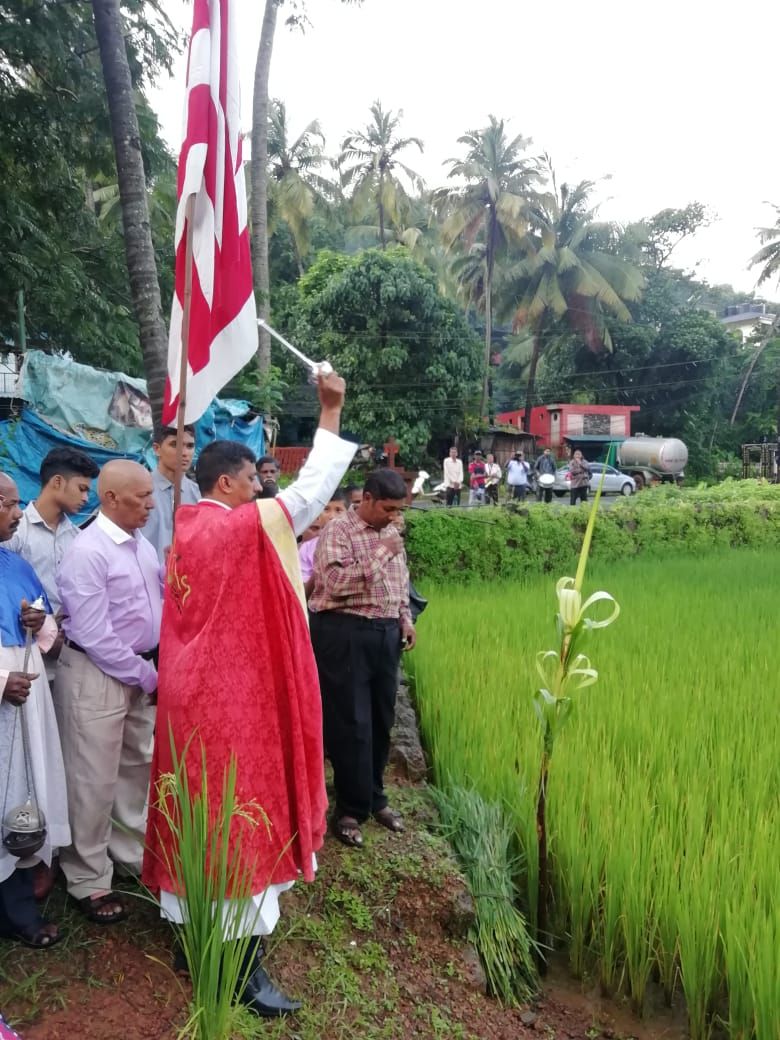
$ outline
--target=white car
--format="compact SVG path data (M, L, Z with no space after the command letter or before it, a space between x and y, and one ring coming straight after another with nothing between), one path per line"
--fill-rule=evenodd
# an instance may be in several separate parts
M636 492L636 484L633 478L612 466L597 462L589 464L591 475L589 486L590 491L595 492L601 479L602 471L606 470L603 489L603 494L621 494L628 497ZM570 490L571 485L568 476L568 466L561 466L557 471L553 491L560 497Z

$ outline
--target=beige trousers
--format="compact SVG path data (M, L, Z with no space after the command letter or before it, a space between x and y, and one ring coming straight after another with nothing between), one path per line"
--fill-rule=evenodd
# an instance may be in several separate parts
M60 657L53 693L65 767L72 845L61 850L60 863L67 879L68 892L77 899L112 888L114 862L126 872L140 874L145 833L155 717L155 709L147 696L137 687L126 685L106 675L84 654L65 646Z

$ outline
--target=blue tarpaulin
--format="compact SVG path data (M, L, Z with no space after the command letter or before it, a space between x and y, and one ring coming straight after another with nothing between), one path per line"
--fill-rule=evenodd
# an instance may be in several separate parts
M15 480L24 504L35 498L40 488L39 470L43 459L51 449L67 446L77 448L87 453L100 467L113 458L124 457L143 463L145 458L139 453L128 453L124 455L105 449L94 443L67 436L41 420L30 409L24 409L19 419L0 423L0 468ZM85 518L97 508L97 498L93 489L81 518Z
M0 467L17 481L24 504L36 496L40 487L39 472L41 463L46 454L55 447L73 446L89 454L99 466L114 458L130 458L154 468L155 462L152 446L151 411L146 394L146 382L120 373L105 372L75 362L66 356L31 351L26 355L22 375L22 392L27 405L19 418L0 424ZM264 451L263 423L259 417L249 418L250 406L246 401L216 399L196 425L196 456L205 445L217 439L240 441L260 457ZM93 492L83 517L90 515L98 504Z

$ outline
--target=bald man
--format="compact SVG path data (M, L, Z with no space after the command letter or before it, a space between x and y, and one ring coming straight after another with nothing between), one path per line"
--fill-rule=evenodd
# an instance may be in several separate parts
M105 465L97 482L101 508L94 522L75 539L62 560L58 580L64 614L64 644L53 692L67 777L72 844L61 852L60 860L69 892L89 919L102 924L113 924L125 915L125 906L112 889L114 863L125 873L139 874L142 860L155 712L151 697L157 686L156 654L159 638L162 607L161 569L154 547L140 533L154 507L152 476L141 466L128 460L114 460Z

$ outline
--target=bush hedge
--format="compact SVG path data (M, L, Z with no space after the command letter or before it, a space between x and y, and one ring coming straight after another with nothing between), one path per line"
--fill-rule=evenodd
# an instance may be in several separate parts
M521 579L545 572L567 573L578 556L589 510L569 507L555 508L534 502L526 506L505 506L500 508L408 510L407 515L407 547L413 580L442 580L465 583L495 579ZM641 553L667 556L730 547L780 547L780 486L752 481L727 481L714 487L690 489L656 488L610 504L598 517L592 548L592 559L612 560Z

